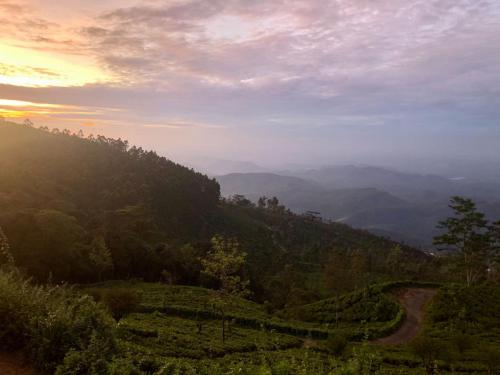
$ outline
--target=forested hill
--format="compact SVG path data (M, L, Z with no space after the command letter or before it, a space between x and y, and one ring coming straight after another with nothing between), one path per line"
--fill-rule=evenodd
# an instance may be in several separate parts
M202 233L216 209L219 201L219 185L205 176L172 162L153 153L134 147L128 147L127 142L98 136L85 139L68 133L51 132L15 124L0 125L0 195L1 219L17 257L35 276L43 278L48 268L47 262L61 262L61 267L51 269L53 276L64 279L82 277L88 270L83 269L75 270L67 266L86 253L83 244L90 244L94 239L104 237L115 258L121 260L115 266L117 272L133 273L133 269L140 264L135 261L144 257L142 252L149 244L176 241L186 242Z
M294 215L270 198L258 207L244 199L221 200L219 184L207 177L150 152L129 145L125 141L96 137L85 138L68 132L50 131L17 124L0 123L0 225L7 234L16 263L30 275L41 281L49 279L81 282L94 281L99 279L140 277L149 280L168 278L175 283L202 284L199 260L207 250L210 238L216 234L237 237L248 254L247 272L251 277L254 291L261 294L280 278L308 274L319 280L332 254L341 254L347 261L354 259L366 277L391 273L385 261L395 243L339 224L326 224L310 217ZM408 248L402 247L400 258L412 265L405 268L406 275L421 273L421 263L429 261L426 257Z

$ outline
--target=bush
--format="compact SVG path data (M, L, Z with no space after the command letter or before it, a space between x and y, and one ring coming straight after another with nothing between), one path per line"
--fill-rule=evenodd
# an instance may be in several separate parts
M96 301L101 302L108 308L113 317L117 320L119 320L129 313L134 312L138 308L140 301L139 294L134 290L123 288L115 288L111 289L92 289L87 292L92 295Z
M108 367L108 371L109 375L143 375L143 373L133 364L133 360L130 358L119 358L113 360Z
M96 366L100 366L111 358L115 350L114 329L114 322L104 309L93 301L89 296L76 295L71 289L64 287L45 287L35 286L13 273L0 272L0 311L2 318L0 322L0 343L4 349L13 350L23 349L28 356L40 369L50 373L54 372L58 366L65 362L58 374L85 374L93 372L79 372L75 370L69 371L70 366L76 369L85 367L90 368L84 363L95 362Z
M450 339L457 351L460 355L463 355L466 350L470 349L475 346L475 338L472 336L461 332L453 334L450 338Z
M165 364L155 375L197 375L198 373L197 369L193 366L191 364L187 363L180 359L169 359Z
M489 374L497 374L500 369L500 348L490 345L486 346L484 345L479 347L480 357L481 362L487 367Z
M440 340L423 335L421 335L414 340L411 345L411 349L416 356L420 358L427 372L428 373L432 374L433 369L437 360L446 360L450 358L451 353L449 348L447 344Z
M347 340L345 336L338 334L334 334L336 335L329 335L329 336L326 342L326 346L329 351L330 352L335 356L341 356L344 352L346 348L347 344Z

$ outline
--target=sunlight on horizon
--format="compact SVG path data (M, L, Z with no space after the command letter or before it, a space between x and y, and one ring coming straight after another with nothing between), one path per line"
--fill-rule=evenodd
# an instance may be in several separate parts
M33 49L16 47L0 42L0 84L28 87L49 87L54 86L61 87L82 86L111 80L110 76L101 69L91 65L84 65L80 62L76 62L74 57L62 56L47 52L43 52ZM81 58L82 62L88 62L86 58Z

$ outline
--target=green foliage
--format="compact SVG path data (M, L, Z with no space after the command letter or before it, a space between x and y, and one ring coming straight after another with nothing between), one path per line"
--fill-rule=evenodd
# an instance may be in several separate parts
M268 301L274 310L281 309L287 306L307 303L352 289L356 286L362 287L377 281L387 281L394 272L387 265L387 255L397 244L389 240L374 236L367 232L354 229L340 223L328 223L293 214L285 210L274 210L236 202L229 200L222 204L213 224L217 233L229 238L237 237L242 248L249 249L247 258L250 279L255 298L260 302ZM404 274L397 277L434 280L442 279L439 262L419 251L401 245L401 259L400 268ZM325 275L334 255L341 259L352 257L344 269L341 288L336 290L338 272L330 273L331 278ZM295 280L289 278L293 270ZM341 263L335 270L343 269ZM349 270L352 264L356 272Z
M436 361L439 360L448 359L450 355L450 349L446 342L433 338L423 335L421 335L412 342L411 349L415 355L420 358L425 369L428 374L433 374L436 366Z
M96 289L87 289L87 293L91 294L97 302L102 302L107 307L112 315L116 320L120 320L124 316L129 313L134 311L138 308L140 301L140 295L133 289L122 288L100 289L94 288Z
M433 323L438 324L464 332L476 333L478 331L486 331L500 327L500 289L497 285L479 284L468 288L460 285L449 285L440 289L429 310L429 317Z
M500 370L500 349L499 345L495 345L489 344L491 345L484 345L479 347L478 350L479 354L479 358L486 367L488 371L488 374L497 374Z
M105 310L95 303L90 297L77 295L67 288L61 287L40 287L34 286L13 273L0 272L0 312L2 316L0 323L0 345L5 349L12 350L23 349L28 355L42 370L53 371L64 361L69 361L74 364L82 362L103 363L110 359L115 349L114 332L114 323Z
M94 268L98 272L98 276L99 282L102 278L104 272L110 271L113 267L113 259L110 251L106 245L105 240L102 236L98 236L92 241L89 253L89 259Z
M452 360L455 369L461 368L471 371L486 371L488 354L500 350L500 288L493 284L477 284L470 287L463 285L446 285L441 288L428 309L427 320L425 330L425 335L443 344L447 348L449 353L447 361Z
M43 370L65 374L326 374L375 374L385 365L417 366L417 358L406 348L392 349L395 358L369 344L356 345L352 354L344 352L346 340L363 340L387 335L397 329L405 318L404 310L387 294L392 288L412 286L417 279L440 280L449 276L439 268L447 261L430 257L410 248L337 223L327 223L309 215L293 215L274 198L260 200L257 207L241 195L228 201L219 199L219 186L215 181L123 141L99 137L84 139L80 136L14 125L0 125L0 226L0 252L4 262L10 252L17 265L40 282L51 281L94 282L102 279L139 277L147 281L164 281L170 284L207 285L216 289L137 282L106 282L87 288L119 321L117 330L105 307L64 287L37 287L11 274L0 273L0 344L7 349L24 349ZM431 309L427 330L429 340L454 348L473 364L460 364L462 368L486 370L477 360L495 369L494 355L499 343L498 294L496 287L483 285L467 289L444 287ZM457 202L466 206L477 224L472 249L481 248L481 277L493 281L498 276L499 224L484 229L489 251L483 252L482 221L467 201ZM232 333L221 343L218 339L220 310ZM373 282L395 280L403 277L414 281L377 284ZM484 353L466 343L471 336ZM250 285L254 302L240 298L248 295ZM345 353L341 360L330 355Z
M240 274L245 264L247 255L245 252L241 251L238 241L235 239L227 239L220 236L216 236L211 239L212 247L206 257L202 259L203 273L217 281L218 285L218 290L224 295L229 295L241 297L246 297L249 293L248 287L249 281L242 280Z
M352 265L356 272L345 280L345 285L350 288L386 278L391 274L386 265L387 254L396 244L363 231L355 230L344 225L292 214L274 198L262 200L259 208L243 197L226 200L220 200L219 186L215 181L157 155L129 145L124 141L99 136L84 138L80 135L12 124L0 124L0 223L9 239L11 253L17 265L38 281L93 282L111 278L122 279L137 277L149 281L201 285L203 281L201 261L213 247L210 240L217 234L227 239L237 239L238 246L247 251L245 271L237 276L243 281L249 280L253 298L261 303L267 300L272 310L307 303L332 295L333 290L323 280L323 267L332 253L353 254ZM430 258L409 247L401 246L401 269L411 277L439 277ZM291 287L289 270L299 270Z
M446 233L436 237L434 241L435 245L445 245L458 252L460 257L459 266L463 270L465 281L468 286L486 277L488 266L488 253L490 252L491 236L488 230L488 222L485 218L484 214L478 211L475 204L471 199L456 196L451 199L450 207L453 211L455 215L439 223L439 228L446 229Z
M13 266L14 264L14 259L10 251L10 247L8 241L8 240L1 227L0 228L0 266Z
M219 187L216 182L153 153L134 147L128 147L127 142L98 136L85 139L67 132L51 131L7 123L0 126L0 222L10 240L12 254L19 266L41 281L46 281L51 273L54 280L81 281L97 280L101 273L110 271L108 250L94 241L95 233L102 234L113 261L115 277L141 276L152 275L158 279L163 268L160 263L168 263L169 259L161 259L154 249L157 244L168 239L174 239L175 246L197 239L205 229L219 202Z
M347 346L347 341L346 337L340 334L332 334L328 336L326 343L326 345L327 349L335 356L341 356L344 352Z
M220 339L220 322L216 320L204 320L202 332L199 331L195 320L174 317L158 313L151 314L131 314L121 321L119 327L119 335L121 344L128 353L133 353L138 357L180 357L197 359L221 357L227 354L237 352L254 352L258 350L274 350L301 347L303 341L293 336L248 328L234 325L231 333L223 343Z
M100 337L100 333L94 331L86 348L79 351L71 350L65 355L63 363L57 367L55 375L107 375L109 372L109 362L114 351L110 350L109 342L102 337Z
M289 309L284 311L287 317L312 322L326 323L349 322L385 322L394 319L398 313L400 308L399 304L385 293L385 289L374 286L337 297L323 300L296 308Z
M450 340L453 345L458 353L460 355L464 355L465 352L473 347L474 347L474 336L461 332L457 332L455 333L450 335Z

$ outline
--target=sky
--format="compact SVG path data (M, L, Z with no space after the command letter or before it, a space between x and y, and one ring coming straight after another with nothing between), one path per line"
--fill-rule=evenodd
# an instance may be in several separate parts
M0 117L19 122L29 117L36 125L62 128L122 138L180 161L217 159L248 160L262 165L299 164L329 164L349 162L380 163L418 159L449 159L500 160L500 0L283 0L58 0L0 0Z

